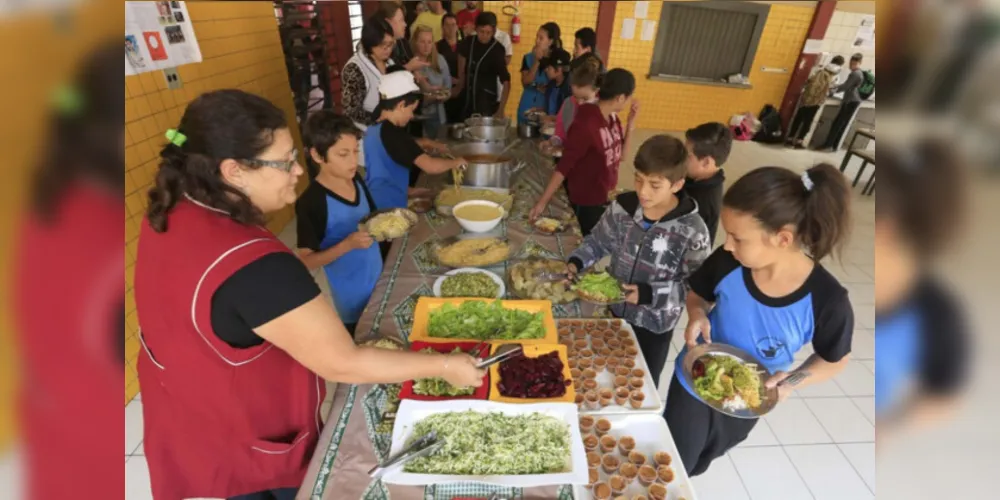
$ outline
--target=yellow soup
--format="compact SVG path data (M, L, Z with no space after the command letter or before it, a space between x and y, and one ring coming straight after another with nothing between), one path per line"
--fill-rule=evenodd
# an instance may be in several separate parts
M491 221L500 217L501 217L501 211L496 207L484 205L466 205L455 210L454 215L463 219L476 222L482 222Z

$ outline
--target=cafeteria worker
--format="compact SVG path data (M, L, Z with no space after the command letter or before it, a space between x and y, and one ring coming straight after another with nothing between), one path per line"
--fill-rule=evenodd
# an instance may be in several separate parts
M394 383L411 379L441 377L458 386L479 386L483 375L470 356L399 352L356 346L328 300L324 300L310 274L290 249L263 227L265 216L295 203L297 183L303 172L289 127L281 110L263 98L237 90L221 90L204 94L189 104L176 130L169 129L140 235L135 276L135 295L143 345L137 365L143 400L144 442L154 499L165 500L206 497L236 499L293 499L318 441L321 423L319 409L325 393L323 379L347 383Z

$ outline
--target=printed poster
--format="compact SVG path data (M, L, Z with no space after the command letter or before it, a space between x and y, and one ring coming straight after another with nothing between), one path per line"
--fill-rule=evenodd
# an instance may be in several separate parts
M859 50L874 50L875 44L875 16L871 15L867 15L862 17L854 40L852 46Z
M186 7L186 1L125 1L125 75L132 75L150 71L156 71L202 61L202 55Z

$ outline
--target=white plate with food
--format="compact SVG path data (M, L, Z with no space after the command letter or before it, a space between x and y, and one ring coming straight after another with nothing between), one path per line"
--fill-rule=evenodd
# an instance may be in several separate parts
M448 272L436 280L433 286L433 291L436 297L474 297L502 299L506 293L506 288L502 278L491 272L476 268L460 268Z
M717 343L699 345L689 350L682 361L683 376L688 385L695 391L702 402L716 410L732 417L749 419L758 418L772 410L777 405L778 397L776 388L766 389L763 384L769 376L768 372L758 360L748 353L734 346Z
M532 227L539 232L546 234L553 234L565 232L570 227L570 223L567 221L549 217L540 217L531 223Z
M568 287L567 283L561 280L545 279L539 279L541 274L557 274L566 272L566 263L562 261L537 258L527 258L510 265L508 273L512 289L512 294L520 299L543 300L549 300L554 304L562 304L571 302L577 299L577 294Z
M387 473L383 478L386 483L404 485L426 485L461 482L473 482L512 487L534 487L586 483L588 479L586 456L579 427L579 415L575 406L567 403L527 404L520 405L471 400L455 400L430 402L403 400L398 409L392 436L390 456L402 451L408 444L434 430L445 443L442 449L428 457L419 458Z
M612 491L611 498L635 498L640 495L651 500L693 500L697 498L668 427L662 416L650 414L628 415L581 415L580 426L582 435L592 446L596 437L598 446L593 452L599 456L600 462L594 473L588 472L588 486L593 479L600 489ZM575 485L573 494L577 500L588 500L595 497L592 490L582 485ZM588 465L593 458L596 462L598 457L589 454Z
M416 224L418 220L417 214L408 209L397 208L375 211L362 218L359 224L359 229L368 232L375 240L380 242L387 241L402 237L412 229Z
M631 325L619 319L606 320L600 319L560 319L557 323L560 343L568 346L571 366L576 357L576 369L580 370L582 379L586 368L596 371L597 388L598 402L586 401L588 390L580 383L574 382L577 386L577 394L584 396L580 409L582 413L622 414L637 413L662 413L663 405ZM606 359L616 356L615 350L622 350L627 359L632 359L634 366L621 362L613 366ZM600 369L595 366L596 358L604 358L606 365ZM611 390L612 399L601 398L601 391ZM634 358L628 355L628 347L636 349ZM627 389L627 398L624 393L619 394L619 389ZM569 339L561 332L569 332ZM617 340L617 344L610 341L611 337ZM629 371L618 371L619 366ZM590 362L580 362L588 358Z

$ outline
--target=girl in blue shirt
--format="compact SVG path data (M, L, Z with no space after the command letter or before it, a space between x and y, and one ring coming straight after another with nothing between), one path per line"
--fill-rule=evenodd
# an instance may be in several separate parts
M850 191L842 175L834 166L823 164L809 169L801 175L780 167L762 167L741 177L724 196L721 218L726 234L725 245L712 254L690 278L687 302L689 321L685 334L686 347L679 355L664 414L688 474L694 477L706 471L711 462L744 440L758 421L731 418L703 404L679 374L687 350L700 342L730 344L754 355L772 375L766 385L777 388L780 402L796 389L829 380L845 368L851 348L854 318L847 292L818 261L841 249L848 231ZM809 343L816 352L798 367L793 367L794 354ZM785 379L796 373L802 376L782 384Z
M519 103L517 117L518 123L525 121L524 113L533 108L547 109L546 93L549 83L549 79L541 65L543 60L556 50L562 50L561 31L559 25L553 22L549 22L542 25L537 33L535 45L532 51L523 57L521 71L524 90Z

